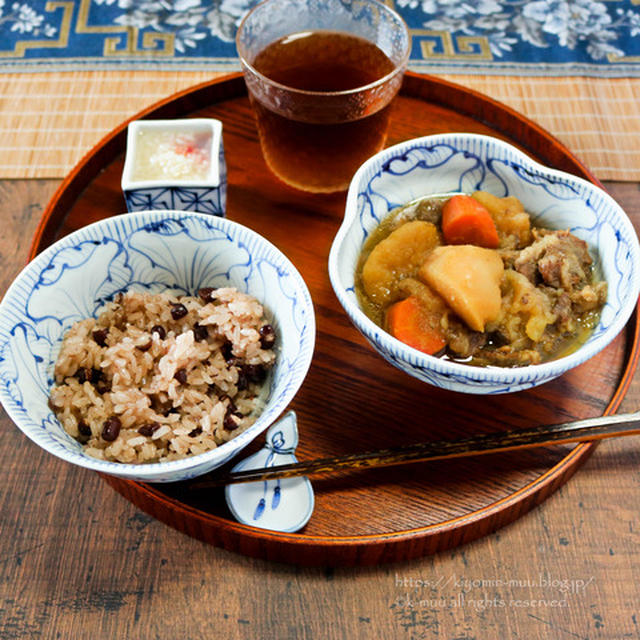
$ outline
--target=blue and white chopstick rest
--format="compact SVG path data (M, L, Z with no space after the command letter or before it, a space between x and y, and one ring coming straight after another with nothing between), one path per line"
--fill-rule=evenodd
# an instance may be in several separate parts
M314 494L310 481L306 476L226 485L225 491L226 502L234 517L241 523L264 529L285 532L295 532L306 525L314 509ZM295 412L291 411L267 430L265 446L233 467L232 472L265 467L274 467L297 462L294 452L298 443L297 419Z

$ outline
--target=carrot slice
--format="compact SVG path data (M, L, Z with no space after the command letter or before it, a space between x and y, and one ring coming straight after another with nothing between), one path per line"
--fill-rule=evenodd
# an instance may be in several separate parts
M429 354L434 354L442 350L446 345L446 340L441 331L430 322L430 318L421 305L417 297L411 296L401 301L393 304L387 311L387 324L390 333L399 340L411 347Z
M444 205L442 213L442 230L446 244L470 244L491 249L497 248L499 244L499 239L495 223L486 207L472 197L465 195L454 195Z

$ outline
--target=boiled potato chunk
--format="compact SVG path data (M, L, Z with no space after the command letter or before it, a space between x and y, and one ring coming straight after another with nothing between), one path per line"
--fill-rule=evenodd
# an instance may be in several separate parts
M436 291L472 330L484 331L486 323L495 321L499 315L501 307L501 282L504 271L502 259L496 251L472 245L448 245L435 248L427 258L419 273L420 278Z
M428 254L440 243L438 230L434 224L417 220L406 223L399 227L383 240L377 244L368 257L362 269L362 281L365 292L373 301L379 304L384 304L391 300L393 285L405 277L415 274L425 260Z
M477 191L472 194L473 198L485 206L493 219L499 234L502 238L501 246L507 246L513 243L517 247L527 246L531 241L531 223L529 215L525 211L521 202L513 196L499 198L487 192Z

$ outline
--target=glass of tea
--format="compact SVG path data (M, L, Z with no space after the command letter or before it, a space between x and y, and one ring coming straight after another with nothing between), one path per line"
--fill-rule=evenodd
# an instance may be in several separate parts
M238 28L236 43L250 97L253 104L263 155L272 172L290 186L309 192L334 192L346 189L355 171L366 159L380 150L385 142L392 100L399 90L410 52L410 38L406 24L396 12L376 0L265 0L248 13Z

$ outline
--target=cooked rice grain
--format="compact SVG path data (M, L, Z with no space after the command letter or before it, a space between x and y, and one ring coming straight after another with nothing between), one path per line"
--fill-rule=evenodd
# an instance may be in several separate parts
M55 367L55 384L51 391L50 404L67 432L84 444L86 453L96 458L127 463L140 463L173 460L209 451L250 427L262 407L261 396L265 378L275 359L273 345L263 340L259 331L266 325L262 305L254 298L231 287L200 291L200 297L178 297L168 294L128 293L119 295L97 319L90 318L75 323L65 336ZM119 421L120 428L114 440L104 430L105 422L114 417Z

